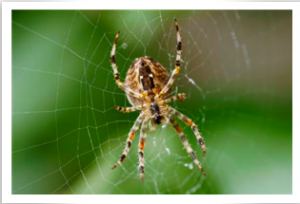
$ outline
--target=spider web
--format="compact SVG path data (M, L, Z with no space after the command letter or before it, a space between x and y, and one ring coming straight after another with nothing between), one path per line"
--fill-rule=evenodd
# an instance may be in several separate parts
M13 163L12 194L64 193L79 194L135 193L154 194L177 193L183 194L198 193L282 193L291 192L291 31L291 11L93 11L13 11L13 60L12 64L13 82L13 120L12 151ZM192 146L207 172L207 176L203 177L184 149L178 136L170 127L160 127L148 134L145 152L145 183L140 182L138 171L137 136L123 165L114 171L110 169L118 159L124 147L128 133L139 113L123 114L114 110L114 106L130 106L125 94L116 86L109 60L112 43L117 30L121 31L116 58L122 81L130 64L137 56L151 56L165 66L170 73L174 67L176 50L176 34L173 20L175 15L179 21L183 45L182 69L173 87L173 93L186 93L188 99L183 103L175 102L171 105L195 121L205 139L208 149L207 156L203 158L202 153L189 127L181 124ZM278 172L288 172L280 178L277 177ZM276 182L283 185L270 188ZM266 184L258 186L262 179ZM262 172L259 176L256 171Z

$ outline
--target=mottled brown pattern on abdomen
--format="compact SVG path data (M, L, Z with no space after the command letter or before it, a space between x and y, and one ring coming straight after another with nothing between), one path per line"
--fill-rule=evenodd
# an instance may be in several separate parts
M151 58L147 57L140 57L133 62L128 70L125 81L125 84L130 87L133 91L140 92L142 89L139 77L139 70L141 67L140 63L141 61L145 61L150 68L153 75L155 88L163 88L167 83L169 79L169 75L167 71L162 65ZM128 99L133 106L137 106L142 104L142 100L135 98L131 96L127 95ZM172 91L170 90L167 92L169 93ZM167 93L166 96L168 95Z

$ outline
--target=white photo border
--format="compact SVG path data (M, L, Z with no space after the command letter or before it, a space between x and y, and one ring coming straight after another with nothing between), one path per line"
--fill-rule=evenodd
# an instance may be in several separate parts
M300 38L300 4L297 2L219 2L213 1L209 2L195 1L191 4L184 1L174 0L172 2L164 1L151 0L151 4L141 1L125 0L113 0L115 1L95 2L2 2L2 102L2 202L7 203L107 203L146 203L184 203L188 201L190 203L244 203L293 203L300 202L300 175L296 172L300 172L300 160L297 156L300 150L299 146L300 142L300 125L294 125L300 121L299 115L300 107L296 105L299 104L299 96L300 80L296 79L300 77ZM145 199L144 195L12 195L11 172L11 151L11 117L12 109L11 86L12 80L11 76L12 64L11 27L12 29L11 14L13 9L65 9L69 10L78 9L88 9L92 10L99 9L103 10L108 9L172 9L183 10L188 9L211 10L292 10L293 16L293 105L293 144L293 193L290 195L188 195L178 195L174 196L166 195L155 195L150 198Z

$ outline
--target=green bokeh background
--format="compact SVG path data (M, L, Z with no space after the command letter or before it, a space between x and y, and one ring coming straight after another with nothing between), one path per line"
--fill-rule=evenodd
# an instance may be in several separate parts
M62 10L51 11L35 10L14 10L12 14L12 103L13 107L12 132L12 194L47 194L51 193L66 194L99 194L183 194L187 193L202 194L292 194L292 11L160 11L106 11L92 10L84 11ZM199 126L208 148L206 157L202 159L202 154L190 129L181 124L206 171L208 176L203 177L183 148L180 139L170 127L160 128L148 135L145 152L146 164L146 178L143 184L139 179L138 172L137 137L123 166L115 170L111 170L111 166L116 162L124 146L127 134L139 113L123 114L112 109L114 105L130 106L124 93L115 85L109 59L111 47L116 31L121 30L116 59L123 80L130 64L137 57L147 55L156 59L170 71L174 66L176 49L176 35L173 23L174 16L179 20L183 45L183 66L173 89L174 93L185 92L189 98L183 103L177 102L170 104L194 120Z

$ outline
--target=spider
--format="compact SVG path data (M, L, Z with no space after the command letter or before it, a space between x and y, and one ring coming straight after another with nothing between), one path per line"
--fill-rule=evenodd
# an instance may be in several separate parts
M113 169L117 168L125 159L129 152L133 140L141 123L141 131L139 143L139 148L138 152L139 156L139 169L140 179L144 181L145 168L144 151L147 133L146 130L149 125L150 130L155 130L156 125L163 124L171 124L180 137L183 144L188 153L192 158L195 164L201 171L204 176L205 172L190 145L185 135L176 121L175 116L182 120L192 129L197 140L203 151L203 157L206 153L206 147L203 139L199 132L197 125L190 119L172 107L168 106L168 103L178 100L184 101L186 98L185 94L180 93L175 96L169 96L172 85L179 72L181 65L181 54L182 50L181 35L180 35L178 22L175 18L175 27L177 34L177 50L175 68L170 77L164 67L153 59L147 56L138 58L134 60L129 69L126 76L125 83L121 82L116 63L115 55L116 51L116 45L121 31L117 32L112 48L111 55L111 62L114 74L114 78L119 88L121 88L126 94L128 99L133 107L124 107L116 106L115 109L124 113L128 113L136 111L141 111L128 135L125 148L116 164L111 168Z

